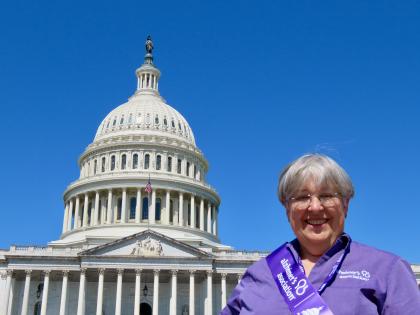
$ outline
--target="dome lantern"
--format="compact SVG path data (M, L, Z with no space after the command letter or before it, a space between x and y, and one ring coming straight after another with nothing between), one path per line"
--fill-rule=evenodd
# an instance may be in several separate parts
M153 44L150 34L146 40L145 45L146 53L144 58L144 62L142 66L136 70L136 75L138 79L137 85L137 89L135 95L142 94L150 94L159 95L158 88L158 82L160 75L160 71L154 66L153 61L153 57L152 53L153 49Z

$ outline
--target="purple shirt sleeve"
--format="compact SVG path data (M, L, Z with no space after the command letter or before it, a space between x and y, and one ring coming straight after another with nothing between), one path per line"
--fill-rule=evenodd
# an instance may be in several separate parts
M402 314L411 315L420 314L420 292L417 286L416 280L410 267L404 260L398 259L397 260L388 273L387 286L387 291L382 312L382 315L393 315Z

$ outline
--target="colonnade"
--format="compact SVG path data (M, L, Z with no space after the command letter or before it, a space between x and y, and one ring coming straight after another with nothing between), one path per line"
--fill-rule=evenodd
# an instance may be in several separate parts
M196 290L195 285L196 281L195 276L200 273L206 273L205 279L206 293L204 304L205 315L213 315L213 276L215 272L211 270L178 270L174 269L170 270L114 269L89 269L97 271L98 276L97 280L96 315L102 315L104 303L104 276L107 271L117 272L115 304L115 315L121 315L122 306L123 276L125 272L135 272L134 315L138 315L140 311L142 275L147 272L153 272L153 298L152 309L153 315L158 315L159 311L159 304L163 302L159 300L159 292L160 276L162 272L170 272L170 286L169 315L177 315L178 275L181 271L183 274L188 273L189 277L189 315L194 315L196 307L196 300L195 302ZM66 315L69 277L69 270L46 270L41 273L43 273L43 285L41 311L41 315L46 315L48 306L50 274L53 272L58 272L62 274L62 285L60 299L59 315ZM85 315L86 311L86 285L87 279L86 274L88 269L83 268L79 271L80 275L77 308L77 315ZM29 294L33 270L24 270L25 276L22 304L20 310L20 315L27 315L31 313L29 309ZM6 295L5 303L0 309L0 314L6 314L9 307L12 286L13 270L7 270ZM220 273L221 289L221 309L226 305L227 294L226 281L227 273ZM242 274L235 274L239 284Z
M175 191L157 189L153 189L150 194L146 194L142 188L128 188L101 190L85 193L74 196L68 199L65 204L63 227L62 232L65 233L72 230L85 227L109 224L126 223L145 223L154 224L158 223L168 225L185 226L198 229L218 236L217 221L217 215L218 213L216 205L210 201L190 193Z

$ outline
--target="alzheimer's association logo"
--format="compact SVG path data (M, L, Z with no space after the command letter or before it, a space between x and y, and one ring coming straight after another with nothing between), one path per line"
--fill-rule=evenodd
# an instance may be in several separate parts
M321 310L322 310L323 307L318 307L320 308L313 308L304 310L297 315L319 315Z

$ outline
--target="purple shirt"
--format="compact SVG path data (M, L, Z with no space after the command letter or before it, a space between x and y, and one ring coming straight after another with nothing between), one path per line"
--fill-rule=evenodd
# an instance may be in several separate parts
M420 314L420 293L413 273L408 263L397 256L356 242L352 241L349 252L346 256L342 265L333 282L321 295L335 315L369 315L373 314L392 315L409 315ZM241 281L234 290L226 306L222 311L220 315L265 315L292 314L278 289L265 259L262 259L248 268ZM309 279L315 288L319 288L331 270L334 264L344 249L348 236L344 234L329 251L322 256L312 269ZM298 257L299 243L295 240L289 245L296 259Z

